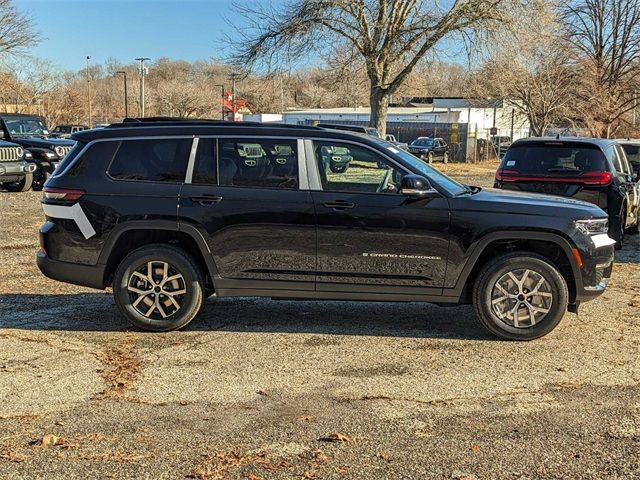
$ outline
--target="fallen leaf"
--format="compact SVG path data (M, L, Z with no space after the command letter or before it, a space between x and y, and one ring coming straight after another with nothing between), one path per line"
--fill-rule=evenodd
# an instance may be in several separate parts
M40 439L31 443L36 445L46 447L62 445L65 443L64 438L52 434L48 434Z
M264 390L260 389L262 390L258 390L256 393L262 396L268 396L268 393Z
M316 473L312 471L305 471L303 477L306 480L312 480L316 478Z
M476 445L478 444L471 446L470 449L474 454L479 452L481 449L480 445Z
M578 383L574 382L560 382L555 384L555 387L559 389L561 388L568 389L578 389L582 387L582 385Z
M184 406L188 405L190 403L187 401L183 401L185 400L181 401L180 400L179 405Z
M336 473L344 475L345 474L350 470L350 467L344 466L340 467L336 467L335 469Z
M249 473L247 477L247 480L263 480L263 477L261 477L252 473Z
M327 435L318 439L319 441L330 442L346 442L344 443L352 442L353 438L345 434L337 432L335 432Z
M311 421L315 418L312 416L299 416L297 419L298 421L305 422Z

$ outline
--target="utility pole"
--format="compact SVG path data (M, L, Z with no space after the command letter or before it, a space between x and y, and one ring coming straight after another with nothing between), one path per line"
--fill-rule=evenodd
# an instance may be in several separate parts
M236 79L241 77L241 74L234 72L230 73L230 77L232 81L232 107L233 121L235 121L236 107Z
M215 84L214 87L220 87L221 89L221 120L224 120L224 89L225 91L224 85L220 84Z
M145 82L144 78L146 74L146 70L144 65L145 61L151 60L147 57L139 57L134 59L140 62L139 72L140 80L140 93L139 110L139 114L141 118L145 116L145 97L144 92Z
M126 71L117 71L116 74L121 74L123 75L124 83L124 102L125 114L125 118L128 118L128 95L127 82L127 78Z
M86 56L86 67L87 89L88 111L88 128L92 128L92 115L91 94L91 83L89 69L89 64L90 56Z

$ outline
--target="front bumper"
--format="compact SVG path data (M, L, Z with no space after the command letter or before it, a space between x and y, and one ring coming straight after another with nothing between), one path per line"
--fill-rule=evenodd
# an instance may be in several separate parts
M25 161L19 161L15 162L0 162L0 183L8 183L22 180L26 173L33 173L36 169L36 165Z
M583 264L580 269L580 276L576 291L576 296L578 301L587 301L596 298L604 292L610 280L613 268L614 256L614 241L610 239L610 242L605 241L604 244L588 240L588 244L579 246L578 250ZM605 235L603 237L610 238Z

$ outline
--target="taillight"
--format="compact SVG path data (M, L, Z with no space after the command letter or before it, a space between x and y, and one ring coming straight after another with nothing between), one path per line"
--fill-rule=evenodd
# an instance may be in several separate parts
M85 190L59 188L45 187L43 189L44 198L53 200L76 201L80 198L85 194Z
M584 173L579 176L531 176L519 174L519 172L512 170L497 170L495 177L496 181L509 182L525 181L534 182L548 182L571 183L602 186L608 185L613 180L613 175L609 172L588 172Z

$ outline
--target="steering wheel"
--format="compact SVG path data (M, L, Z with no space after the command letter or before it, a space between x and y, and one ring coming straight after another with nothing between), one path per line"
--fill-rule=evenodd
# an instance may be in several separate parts
M393 169L389 168L386 172L380 183L377 188L376 193L395 193L396 189L395 185L391 184L390 181L392 179Z

